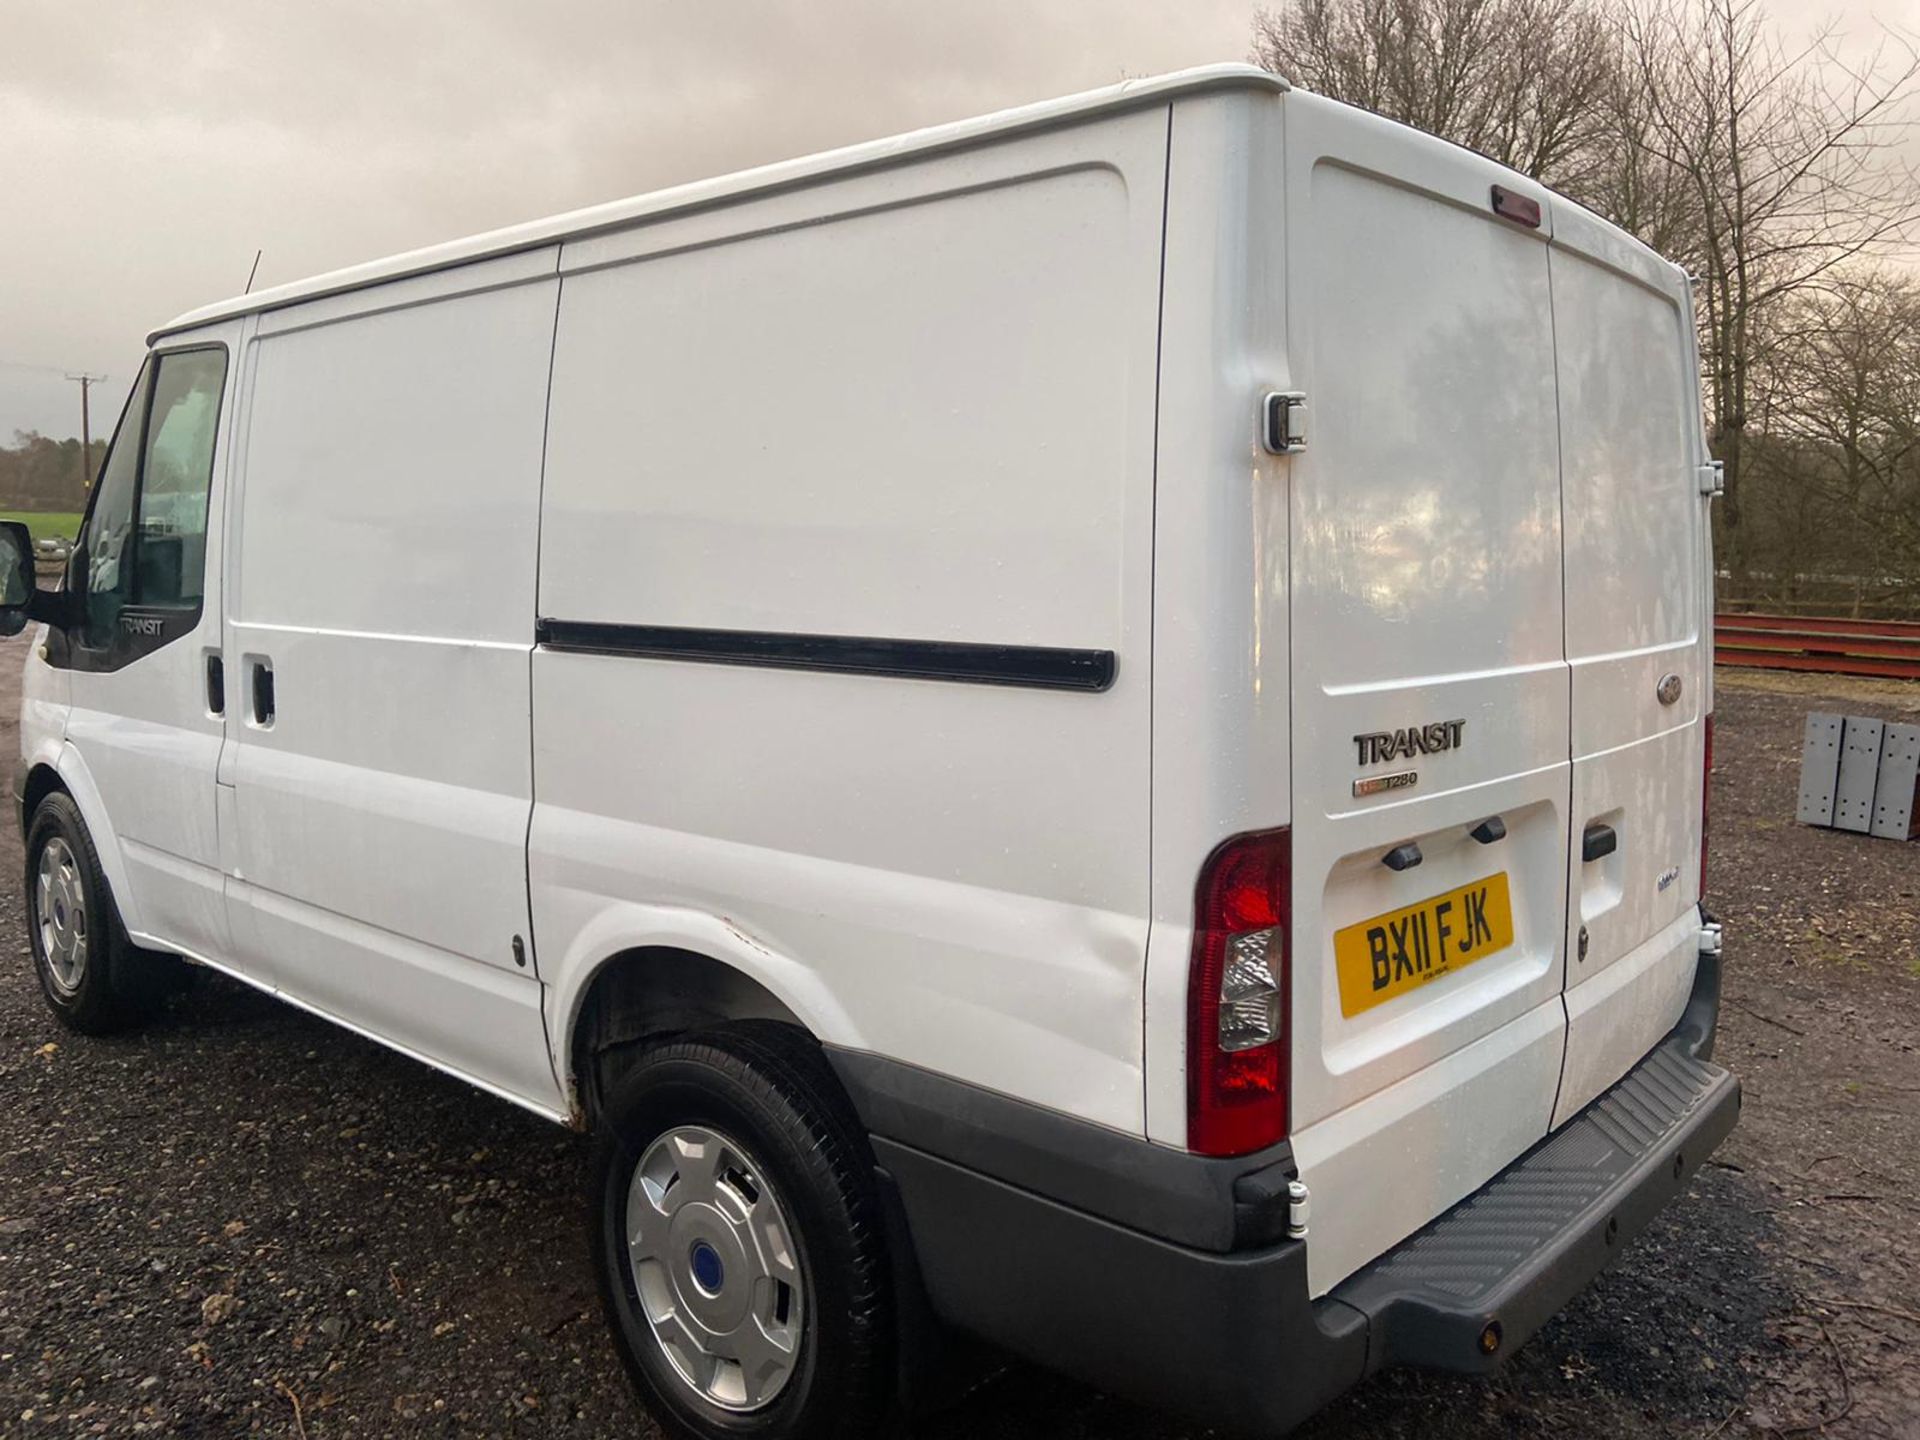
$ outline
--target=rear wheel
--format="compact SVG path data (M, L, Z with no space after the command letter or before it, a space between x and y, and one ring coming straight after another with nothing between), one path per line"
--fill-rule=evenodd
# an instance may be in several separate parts
M642 1050L612 1089L595 1146L591 1191L594 1256L609 1320L642 1399L669 1432L693 1437L800 1437L877 1434L890 1396L892 1335L884 1246L870 1157L823 1060L808 1040L775 1027L754 1026L665 1041Z
M57 791L41 801L27 833L25 881L30 945L43 994L57 1018L74 1030L93 1035L132 1026L158 1005L175 982L178 959L136 948L126 935L87 827L70 797Z

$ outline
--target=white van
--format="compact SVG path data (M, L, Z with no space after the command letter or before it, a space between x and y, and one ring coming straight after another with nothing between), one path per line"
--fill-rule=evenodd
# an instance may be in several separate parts
M32 594L20 531L1 550L11 623L48 622L27 669L20 786L34 959L53 1010L85 1032L136 1020L184 955L596 1137L592 1244L610 1319L642 1394L671 1431L697 1436L865 1434L889 1426L943 1335L960 1334L1212 1423L1275 1432L1385 1365L1484 1370L1508 1356L1679 1191L1735 1121L1738 1085L1711 1062L1720 933L1700 908L1711 702L1708 461L1685 276L1595 216L1466 151L1232 65L1130 84L502 231L200 309L154 333L61 592Z

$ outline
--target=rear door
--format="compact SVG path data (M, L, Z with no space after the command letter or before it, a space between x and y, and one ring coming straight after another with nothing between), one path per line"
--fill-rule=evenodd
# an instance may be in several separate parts
M1479 156L1298 91L1286 99L1289 352L1311 407L1310 444L1291 464L1293 731L1293 1147L1316 1202L1309 1272L1319 1293L1474 1189L1548 1130L1563 1061L1570 729L1565 665L1552 290L1547 227L1526 228L1491 212L1491 186L1519 184Z
M1585 212L1563 202L1555 206L1551 269L1557 344L1565 536L1566 641L1571 670L1572 838L1569 878L1568 1054L1554 1124L1568 1119L1614 1081L1676 1023L1691 987L1698 949L1700 785L1709 665L1704 553L1706 508L1696 470L1704 455L1691 354L1691 309L1680 272Z

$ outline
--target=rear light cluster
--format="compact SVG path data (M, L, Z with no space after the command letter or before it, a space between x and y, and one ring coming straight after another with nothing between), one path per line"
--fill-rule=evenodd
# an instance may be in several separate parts
M1702 784L1702 805L1701 812L1699 898L1704 902L1707 890L1708 841L1709 825L1709 805L1712 779L1714 723L1713 713L1709 712L1704 719L1704 758Z
M1228 1156L1246 1154L1285 1139L1288 1129L1288 1094L1291 832L1282 829L1237 837L1222 844L1208 859L1199 877L1188 998L1188 1149L1201 1155Z

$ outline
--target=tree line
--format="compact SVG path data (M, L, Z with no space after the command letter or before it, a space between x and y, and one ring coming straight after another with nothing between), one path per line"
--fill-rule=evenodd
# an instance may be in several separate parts
M1694 275L1707 429L1727 485L1714 519L1725 599L1759 605L1805 604L1857 613L1920 614L1920 283L1902 263L1920 217L1920 179L1899 145L1912 140L1920 58L1908 37L1888 31L1868 50L1844 50L1830 29L1791 41L1756 0L1287 0L1256 18L1253 59L1313 91L1379 112L1483 153L1589 206Z
M105 457L107 442L103 439L93 441L89 462L82 464L80 439L55 440L31 431L15 432L13 446L0 448L0 509L65 512L79 512L85 508L87 487Z

